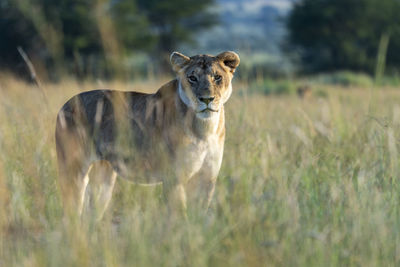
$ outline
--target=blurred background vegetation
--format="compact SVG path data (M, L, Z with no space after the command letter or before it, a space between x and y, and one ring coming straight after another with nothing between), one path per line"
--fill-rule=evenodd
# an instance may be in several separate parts
M57 80L66 75L80 79L89 78L124 78L151 77L169 72L168 56L172 51L179 50L190 55L201 53L217 53L224 50L236 50L243 56L239 77L251 79L257 76L286 77L298 74L308 74L345 71L364 73L380 80L387 72L391 77L399 75L400 56L397 52L400 48L400 2L396 0L244 0L173 0L169 1L141 0L1 0L0 6L0 68L29 78L27 67L17 48L21 48L32 61L42 79Z
M177 50L190 54L207 53L211 54L226 50L234 50L240 53L242 60L239 77L250 79L258 76L279 77L291 77L298 74L333 73L344 71L366 75L381 80L385 73L392 77L397 77L400 65L400 16L400 2L396 0L241 0L174 0L168 1L140 0L1 0L0 5L0 68L29 78L29 72L17 48L25 52L32 61L40 77L45 80L57 80L66 75L79 79L92 78L120 78L129 79L141 77L147 78L169 72L168 57L171 52Z

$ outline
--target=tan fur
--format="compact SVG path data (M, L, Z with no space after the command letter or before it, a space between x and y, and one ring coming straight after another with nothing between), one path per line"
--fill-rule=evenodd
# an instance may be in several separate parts
M171 56L171 63L178 78L161 87L155 94L147 94L106 90L89 91L75 96L66 103L58 114L56 129L56 142L59 167L60 185L66 211L81 214L85 204L85 193L95 205L96 217L101 218L110 200L116 174L124 178L139 184L155 184L162 183L165 197L175 210L181 209L185 210L187 205L207 208L211 199L222 160L225 132L224 109L223 105L228 99L232 90L231 82L235 69L239 63L239 58L234 52L225 52L215 57L206 55L195 56L190 58L175 52Z

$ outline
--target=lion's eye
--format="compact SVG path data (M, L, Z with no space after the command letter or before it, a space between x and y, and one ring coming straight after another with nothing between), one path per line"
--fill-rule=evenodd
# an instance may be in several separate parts
M197 82L197 78L194 76L192 75L188 77L189 81L192 82Z
M222 76L218 75L215 75L214 78L214 80L218 82L222 80Z

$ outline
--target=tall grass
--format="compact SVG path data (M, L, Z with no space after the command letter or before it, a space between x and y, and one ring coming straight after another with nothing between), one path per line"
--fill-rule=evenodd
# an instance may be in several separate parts
M100 88L154 90L165 81L137 84L105 84L87 83L79 84L74 81L43 85L43 95L35 88L9 77L1 77L0 85L0 266L260 266L393 266L399 264L400 224L399 141L400 121L400 92L392 90L376 91L373 100L377 108L370 114L368 90L333 90L324 98L297 99L293 94L277 97L246 93L247 86L240 84L226 106L227 134L224 158L211 207L207 217L191 217L188 222L169 217L162 200L160 188L141 188L119 178L110 207L100 225L84 223L79 226L63 222L61 202L57 182L54 136L55 117L58 110L67 99L79 91Z

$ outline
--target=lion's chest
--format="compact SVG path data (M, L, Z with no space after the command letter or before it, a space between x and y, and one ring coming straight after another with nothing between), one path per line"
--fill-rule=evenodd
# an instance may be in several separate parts
M174 165L179 179L181 179L181 182L186 182L192 177L198 173L206 173L207 176L215 176L218 174L220 167L222 158L223 148L222 144L218 140L218 136L211 136L206 139L195 139L188 143L182 146L177 152L175 161Z

